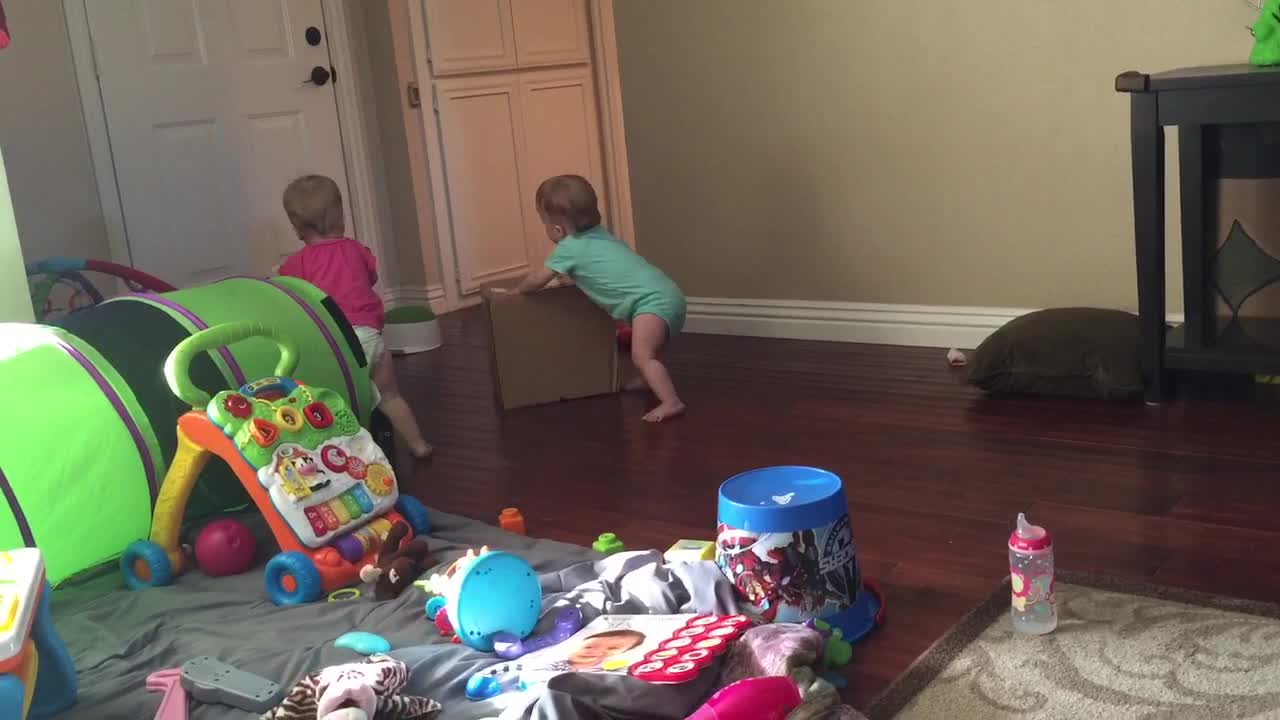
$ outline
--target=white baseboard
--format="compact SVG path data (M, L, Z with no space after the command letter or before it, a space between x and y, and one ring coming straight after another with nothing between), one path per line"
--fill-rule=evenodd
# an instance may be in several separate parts
M690 297L688 303L685 332L697 333L924 347L974 349L993 332L1011 320L1034 310L994 307L940 306L791 300L745 299ZM1168 322L1179 325L1183 320L1183 313L1168 313Z
M992 332L1012 319L1031 311L1026 309L813 301L710 298L689 298L685 332L763 337L946 348L974 348Z
M385 289L383 293L384 300L389 308L401 307L408 305L427 305L437 314L442 314L446 311L445 290L441 284L427 286L399 286Z

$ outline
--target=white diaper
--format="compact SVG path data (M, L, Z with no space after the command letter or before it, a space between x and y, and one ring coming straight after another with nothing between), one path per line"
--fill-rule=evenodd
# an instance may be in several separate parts
M371 377L375 362L381 357L385 349L382 331L368 326L355 326L354 330L365 355ZM381 396L375 384L370 381L370 394L373 407L377 407L381 400Z

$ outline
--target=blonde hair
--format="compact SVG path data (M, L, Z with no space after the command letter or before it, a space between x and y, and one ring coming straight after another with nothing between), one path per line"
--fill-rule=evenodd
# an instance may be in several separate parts
M300 177L291 182L284 191L282 200L284 209L291 223L300 236L314 235L324 238L342 236L345 232L342 195L337 183L327 176L313 174Z
M552 219L567 223L569 232L573 233L584 232L601 224L602 218L598 206L598 199L595 191L588 180L578 175L559 175L543 181L537 189L535 196L536 207Z

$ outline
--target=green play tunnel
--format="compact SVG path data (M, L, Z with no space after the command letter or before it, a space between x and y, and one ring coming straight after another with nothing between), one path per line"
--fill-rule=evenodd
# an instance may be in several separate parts
M0 507L0 548L41 547L49 579L55 583L81 570L117 556L128 542L148 534L150 511L165 469L157 439L133 393L111 366L93 347L59 328L26 324L0 324L0 391L10 408L0 416L0 490L7 507Z
M161 294L143 293L123 296L60 318L58 327L6 324L0 343L0 383L13 407L38 408L35 413L9 413L1 420L0 487L9 510L0 505L0 548L37 545L44 551L52 583L117 556L128 542L148 535L155 496L176 447L176 418L188 409L170 390L162 372L165 359L176 344L198 330L226 322L249 320L268 323L288 334L300 348L300 363L294 376L305 383L339 391L367 427L372 409L368 365L352 328L334 302L314 286L293 278L235 278L200 287ZM190 364L192 382L213 393L273 374L277 352L272 342L257 337L202 355ZM244 490L224 463L210 462L188 505L189 519L248 504ZM18 350L7 351L12 333Z

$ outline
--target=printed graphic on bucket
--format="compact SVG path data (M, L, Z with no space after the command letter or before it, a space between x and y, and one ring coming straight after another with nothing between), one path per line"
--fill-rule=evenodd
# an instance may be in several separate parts
M849 517L844 514L832 522L818 527L791 532L752 533L720 522L717 532L717 562L723 572L766 622L801 622L812 617L825 617L846 611L856 601L861 585Z

